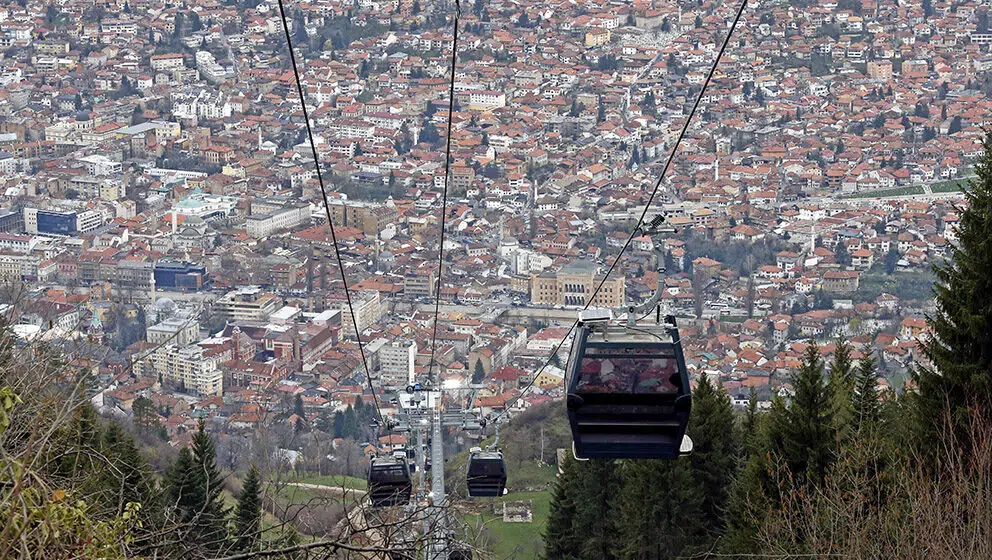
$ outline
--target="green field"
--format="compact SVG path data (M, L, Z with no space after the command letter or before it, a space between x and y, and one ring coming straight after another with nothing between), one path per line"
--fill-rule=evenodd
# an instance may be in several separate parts
M467 525L470 533L481 534L481 541L486 542L496 558L503 559L531 560L539 558L543 550L543 532L548 518L550 507L550 490L541 492L516 492L505 495L500 501L513 501L532 500L533 523L504 523L501 517L494 516L489 508L486 513L461 515L460 520Z
M962 183L966 183L968 179L958 179L956 180L946 181L932 184L931 189L933 193L960 192Z
M856 199L867 198L886 197L916 195L923 194L925 189L920 185L912 185L914 186L901 187L886 189L867 191L846 195L839 198L845 199Z
M306 475L308 476L295 477L290 480L293 482L342 488L365 490L367 486L367 480L355 477L342 475L326 475L322 476L316 475Z

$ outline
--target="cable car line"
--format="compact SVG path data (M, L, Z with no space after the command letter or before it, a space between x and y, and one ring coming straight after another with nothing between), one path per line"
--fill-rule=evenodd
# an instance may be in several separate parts
M661 186L682 141L707 89L747 5L747 0L742 0L723 42L703 83L701 88L673 146L637 223L603 278L589 297L582 309L587 310L631 244L633 240L641 231L648 212ZM576 319L569 328L560 343L556 345L551 354L531 380L510 402L505 404L503 409L492 421L497 421L505 415L512 405L532 388L536 380L557 355L562 346L578 325L580 320Z
M300 99L310 146L312 153L320 189L331 235L335 254L345 293L346 301L355 331L357 343L378 419L381 424L384 420L372 381L372 377L358 325L346 276L343 262L338 243L330 209L328 205L326 189L316 148L300 77L283 4L283 0L278 0L280 15L286 38L296 84Z
M435 290L435 308L431 346L431 357L427 373L428 382L432 382L433 371L436 355L437 331L439 318L440 292L442 284L444 245L446 218L447 195L450 178L451 150L451 139L453 127L453 115L455 80L457 59L458 33L460 10L460 0L455 0L455 10L453 22L453 34L449 92L448 117L446 136L445 165L445 172L442 199L440 230L440 241L438 263L438 274Z

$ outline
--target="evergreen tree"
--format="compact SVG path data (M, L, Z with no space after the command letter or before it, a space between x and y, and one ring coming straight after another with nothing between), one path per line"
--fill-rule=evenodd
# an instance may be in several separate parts
M835 258L838 263L843 266L849 266L851 263L851 257L845 243L839 241L836 246L835 254Z
M990 389L992 385L992 245L989 241L989 233L992 229L992 132L988 132L984 141L984 153L975 166L976 177L964 187L966 201L957 229L957 243L951 247L951 258L943 263L933 265L936 280L933 286L936 311L926 319L932 335L922 338L922 350L930 364L914 369L913 378L919 390L911 396L920 446L924 451L933 452L941 445L939 426L943 425L945 410L949 408L952 425L961 445L967 449L968 445L964 428L974 413L988 413L990 406Z
M578 550L578 558L596 560L614 558L617 530L615 513L613 509L613 502L619 489L619 479L617 475L616 462L609 460L591 460L582 463L579 467L577 494L580 498L573 522L573 530L582 537L582 542Z
M201 501L198 496L196 483L197 475L194 464L193 456L189 448L185 447L179 451L176 459L170 466L165 476L167 493L167 504L172 511L177 522L184 524L191 523L199 510L198 506Z
M855 380L853 360L851 356L851 346L842 335L837 340L833 360L828 371L828 391L832 400L831 409L834 421L834 428L838 443L846 439L850 431L854 414L852 406L852 401L855 389Z
M886 254L884 260L884 269L887 274L891 274L896 270L900 255L896 245L892 245Z
M818 347L811 343L806 347L801 366L793 377L792 382L795 393L784 414L776 415L774 447L794 475L799 479L817 483L823 480L834 457L835 441L833 430L833 414L831 408L831 397L823 377L824 365Z
M670 460L643 460L624 462L621 469L622 486L620 490L616 516L619 528L617 557L626 560L662 560L690 554L705 540L704 513L704 492L693 473L691 460L686 459Z
M693 452L690 458L694 476L702 492L702 515L708 532L714 535L722 533L725 526L724 514L738 454L734 415L729 395L721 388L711 384L706 376L702 376L693 394L693 403L688 431L693 443Z
M139 396L134 401L132 405L132 414L133 422L140 433L144 433L154 429L160 424L159 415L152 400L143 396Z
M294 400L294 404L293 413L302 418L306 418L306 415L302 399L302 395L297 394Z
M334 415L332 424L333 428L333 434L335 438L342 438L346 437L344 431L344 412L339 410L334 413Z
M101 478L109 482L110 494L110 503L116 505L116 515L122 515L128 502L140 503L142 516L147 520L156 515L158 510L158 491L153 474L147 462L140 452L133 438L117 422L111 422L102 435L101 452L112 464L114 468L101 468L99 474Z
M485 371L481 360L477 360L473 373L472 379L472 383L475 384L481 383L485 378Z
M549 517L544 534L545 542L544 558L548 560L571 559L595 560L615 558L618 531L613 501L620 490L616 462L606 460L593 460L581 462L568 458L562 466L563 472L558 478L553 490Z
M223 493L223 482L219 469L216 464L216 449L212 438L206 433L204 424L201 419L197 432L194 436L191 449L193 462L194 490L197 499L193 525L195 541L206 551L215 552L222 548L227 537L226 520L229 510L224 504Z
M253 551L258 540L262 515L261 506L261 483L259 473L253 465L249 470L243 484L243 488L237 503L234 519L234 535L236 539L236 549L243 551Z
M853 395L852 407L854 412L854 428L859 432L878 421L880 413L880 406L877 389L878 376L874 359L870 357L860 359L856 381L856 389Z
M561 467L563 472L558 476L551 493L551 500L548 518L543 535L545 545L544 558L548 560L558 560L577 557L579 548L579 536L573 529L576 513L579 503L585 498L578 495L578 463L568 455Z

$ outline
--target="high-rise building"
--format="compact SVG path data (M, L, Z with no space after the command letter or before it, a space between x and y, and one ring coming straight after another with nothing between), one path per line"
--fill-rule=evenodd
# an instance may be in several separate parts
M171 345L159 346L135 359L135 370L143 376L154 376L165 382L173 385L181 391L187 391L203 396L217 396L223 393L223 375L215 359L205 357L203 348L195 345L183 346Z
M379 351L380 370L382 378L382 384L386 386L399 387L414 383L414 368L418 347L416 341L401 339L397 339L381 347Z

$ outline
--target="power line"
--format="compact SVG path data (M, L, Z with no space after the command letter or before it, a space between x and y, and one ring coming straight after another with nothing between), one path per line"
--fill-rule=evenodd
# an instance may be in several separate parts
M453 34L450 79L447 129L446 136L445 165L445 174L442 201L440 229L440 242L438 264L438 274L435 291L435 310L431 348L431 357L428 370L428 381L432 379L433 369L435 362L440 300L440 292L442 281L446 214L447 194L450 177L451 149L451 139L453 127L453 117L455 78L457 60L458 32L460 12L460 1L456 0L454 5L456 6L453 23Z
M588 309L592 302L603 286L638 233L673 161L679 147L704 96L709 84L728 45L747 5L747 0L742 0L727 34L699 92L667 159L636 225L632 230L626 241L604 276L584 305L583 310ZM498 421L509 409L511 405L521 398L534 384L536 380L557 355L561 347L572 333L578 324L577 318L569 328L561 342L555 346L553 352L521 392L508 403L504 404L504 409L493 421Z
M278 0L279 11L287 42L296 84L300 99L310 145L332 239L335 254L345 292L347 304L354 328L358 347L366 374L368 385L372 395L377 415L380 421L384 419L380 409L379 402L372 383L372 378L359 330L359 325L354 310L343 263L330 210L327 199L327 195L307 109L303 90L283 4L283 0Z

